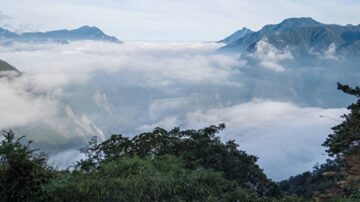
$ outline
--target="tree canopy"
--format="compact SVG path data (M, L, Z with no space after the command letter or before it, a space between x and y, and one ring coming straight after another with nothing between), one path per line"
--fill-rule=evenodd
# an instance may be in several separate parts
M169 131L161 128L157 128L150 132L140 134L131 138L120 135L113 135L107 140L97 145L96 139L92 139L87 147L81 150L86 154L88 158L80 162L76 167L86 170L90 170L104 163L126 156L153 157L165 155L172 155L181 158L184 162L186 167L193 168L200 165L205 168L223 172L226 178L232 180L236 181L239 186L255 193L258 197L267 196L280 196L280 191L275 183L266 177L261 168L256 164L257 158L238 149L238 145L233 141L229 141L224 144L216 134L225 128L224 123L217 126L211 126L198 130L182 130L175 128Z
M96 138L92 138L87 146L80 150L86 154L86 158L76 163L72 170L55 170L46 164L46 155L35 150L31 149L31 141L25 142L24 137L16 138L12 131L4 131L4 139L0 146L0 201L85 201L209 201L257 201L261 202L286 201L300 201L299 198L282 194L277 184L269 179L256 163L257 158L238 149L238 145L233 141L221 142L217 134L225 128L224 123L217 126L211 126L198 130L182 130L175 128L169 131L161 128L156 128L150 132L140 134L130 138L122 135L113 135L106 141L99 143Z
M16 139L14 132L10 130L11 131L4 131L4 140L2 140L0 147L0 201L28 201L35 198L40 194L41 186L49 181L53 175L53 171L46 163L46 155L43 153L36 153L30 146L32 142L23 142L24 136Z

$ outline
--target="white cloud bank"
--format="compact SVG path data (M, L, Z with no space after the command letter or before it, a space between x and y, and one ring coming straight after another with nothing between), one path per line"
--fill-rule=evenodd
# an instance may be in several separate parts
M317 162L326 158L322 153L321 143L329 132L329 128L337 123L329 119L320 118L320 115L337 118L345 109L327 109L296 106L288 101L273 101L266 98L247 100L243 97L244 87L258 86L261 92L267 90L250 78L245 77L243 72L247 63L234 55L226 55L216 52L220 44L204 43L136 43L114 44L88 41L65 44L15 44L9 47L0 47L0 57L25 73L20 77L11 81L0 79L1 96L0 105L0 128L21 127L25 132L27 127L42 126L46 128L41 136L38 133L41 128L36 128L38 139L48 138L54 132L62 138L83 137L87 138L90 134L102 137L114 133L135 134L158 126L168 128L178 126L188 128L199 128L211 124L226 123L228 128L222 135L224 140L235 139L243 150L260 157L260 163L267 173L275 179L281 179L311 168ZM281 74L285 68L279 62L293 57L290 53L277 50L265 42L260 42L255 55L264 66ZM76 161L82 156L72 150L58 154L53 159L63 157L67 159L74 156Z
M0 106L1 111L0 120L0 129L22 126L33 123L48 119L57 113L57 109L56 102L47 97L39 96L34 95L28 92L26 83L23 83L21 78L19 81L11 80L5 77L0 78L0 99L1 97Z
M339 122L324 117L331 117L338 118L347 111L341 108L337 109L328 109L305 107L299 107L293 104L289 103L260 100L254 100L254 101L225 108L217 108L202 112L193 112L188 114L188 123L190 127L203 126L216 123L226 123L228 128L224 135L224 139L235 139L242 149L261 158L258 161L268 174L275 179L281 179L287 176L299 174L305 170L309 170L318 162L323 162L327 157L324 151L320 146L327 136L331 132L330 128Z
M14 79L10 82L6 79L1 80L3 100L0 105L3 109L0 117L3 121L0 126L4 128L17 127L25 127L30 124L39 123L48 125L57 132L67 137L74 131L82 136L97 135L104 137L103 127L97 126L96 119L103 119L97 113L92 111L93 103L107 112L107 116L112 116L112 111L117 112L115 108L119 108L117 103L111 103L111 99L104 92L110 89L114 92L121 88L132 89L136 93L137 89L154 89L154 91L164 91L168 94L176 95L182 86L202 85L210 83L218 85L227 85L232 82L227 78L237 74L235 67L242 66L244 62L236 58L214 53L220 45L207 43L128 43L123 45L100 42L84 41L86 42L76 42L64 45L58 44L38 44L16 43L10 46L0 48L0 57L20 69L24 73L21 77ZM102 74L112 75L117 78L115 83L110 83L98 88L109 79L98 77ZM119 106L122 108L128 108L126 98L118 98L126 101ZM85 106L81 110L77 109L81 106ZM114 119L120 118L118 114ZM138 99L142 99L140 93Z
M290 51L286 50L279 50L275 48L272 44L268 43L266 39L258 41L257 43L255 52L251 55L255 58L259 60L261 65L266 68L272 70L276 72L281 72L285 70L285 68L279 63L282 61L286 60L293 59L293 56Z

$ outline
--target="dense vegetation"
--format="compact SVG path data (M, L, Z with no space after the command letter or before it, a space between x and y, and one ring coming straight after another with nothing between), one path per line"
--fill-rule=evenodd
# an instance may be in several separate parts
M321 165L315 165L313 171L308 171L280 182L279 185L282 190L290 194L294 194L302 197L308 200L312 198L317 194L325 191L333 187L336 182L342 179L341 175L336 174L345 164L338 159L333 160L329 160L325 163Z
M342 90L343 92L356 97L357 101L347 107L351 113L343 115L344 121L338 125L332 128L333 131L322 145L328 147L327 151L329 155L334 157L334 160L330 160L326 163L320 166L315 167L313 171L304 173L291 178L280 183L280 186L283 191L301 196L308 199L315 198L321 201L360 201L360 87L352 88L347 85L338 84L338 89Z
M46 156L31 149L30 142L25 143L22 138L16 139L12 131L5 131L0 150L1 163L0 168L0 187L1 201L290 201L296 201L296 198L282 195L276 183L268 179L256 163L257 158L237 149L239 147L232 141L223 144L216 134L225 128L224 124L217 126L212 126L199 130L182 130L178 128L168 131L158 128L148 133L144 133L131 138L120 135L113 135L106 141L99 143L94 137L86 147L81 150L88 157L75 164L73 170L57 171L46 165Z
M16 138L12 131L4 131L4 137L0 146L0 201L136 201L273 201L308 201L312 200L325 201L360 201L360 88L352 88L348 86L339 84L339 89L358 98L357 102L349 106L350 113L344 116L344 121L333 128L334 133L329 135L323 145L328 148L327 152L335 158L324 164L315 166L313 171L304 173L281 182L277 184L268 178L256 163L257 158L238 149L238 145L233 141L221 142L217 134L224 129L226 125L211 126L198 130L182 130L175 128L169 131L161 128L156 128L151 132L140 134L131 138L120 135L113 135L106 141L99 143L95 137L91 139L88 145L80 151L85 154L86 158L76 163L71 170L56 170L47 165L46 155L31 148L31 142L25 142L24 137Z

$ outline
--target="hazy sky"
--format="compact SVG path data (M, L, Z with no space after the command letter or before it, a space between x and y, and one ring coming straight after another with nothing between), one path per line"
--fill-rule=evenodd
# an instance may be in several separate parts
M360 24L360 1L352 0L329 0L325 1L315 0L230 0L100 0L64 0L60 1L44 0L0 0L0 25L7 28L18 31L42 31L63 28L74 28L85 24L98 26L107 33L115 36L122 40L183 41L197 41L218 40L228 35L234 31L244 26L256 30L269 23L276 23L288 17L310 16L321 22L328 23L346 24L350 23L355 24Z

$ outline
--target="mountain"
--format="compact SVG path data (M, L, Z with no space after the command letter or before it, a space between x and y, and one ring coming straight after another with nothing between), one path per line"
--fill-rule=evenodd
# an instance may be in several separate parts
M348 25L344 26L333 24L324 24L316 21L316 20L306 17L308 18L290 18L285 20L278 24L271 25L267 25L258 31L246 34L245 36L234 41L230 41L221 50L243 50L253 52L256 48L257 43L260 41L266 41L277 49L282 49L286 48L293 52L296 55L310 55L314 53L328 49L332 46L339 53L351 53L356 54L360 53L360 25L355 26L353 25Z
M22 73L14 67L6 62L2 60L0 60L0 78L5 78L10 79L20 76Z
M14 32L12 32L6 29L0 27L0 39L5 38L16 38L20 36Z
M229 36L224 39L220 41L219 42L227 44L234 42L242 38L246 35L250 33L253 33L253 31L245 27L243 28L242 29L235 32Z
M6 62L2 60L0 60L0 71L14 71L19 73L19 71L14 67Z
M339 82L355 86L359 85L359 81L360 73L359 69L360 57L360 25L349 25L325 24L308 17L292 18L286 19L277 24L266 25L259 30L254 32L250 32L235 40L228 40L219 52L223 53L240 54L240 60L246 61L246 68L241 69L243 90L241 92L241 97L250 100L255 97L258 98L264 98L273 100L290 101L302 106L333 107L341 107L345 106L345 102L351 102L352 100L340 94L336 91L336 83Z
M301 18L289 18L282 21L281 23L272 25L267 25L263 27L261 31L263 32L268 31L289 31L295 28L304 27L315 27L320 26L323 24L309 17L303 17Z
M96 27L92 26L83 26L76 29L70 30L65 29L45 32L27 32L18 34L10 31L0 27L0 41L7 43L10 42L34 42L38 43L47 42L51 42L66 43L70 41L88 40L103 41L116 43L120 43L122 42L115 37L106 35L103 31Z

